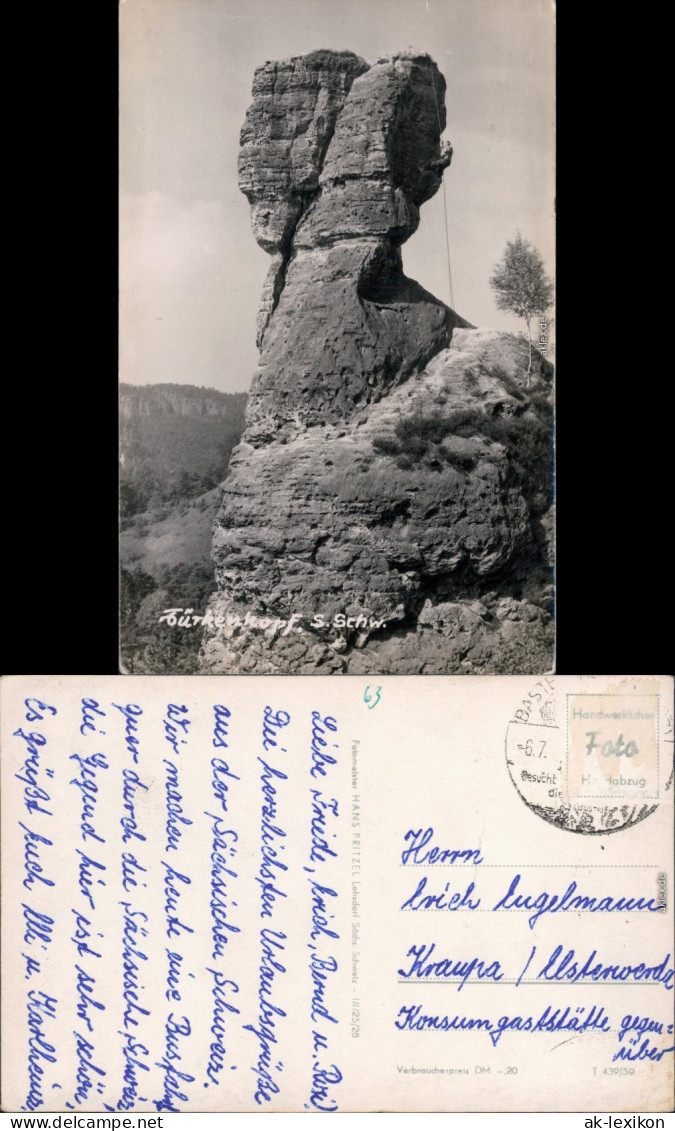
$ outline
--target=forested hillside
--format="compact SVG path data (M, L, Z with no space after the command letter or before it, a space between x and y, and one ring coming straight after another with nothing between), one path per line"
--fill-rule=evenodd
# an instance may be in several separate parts
M232 449L238 441L243 429L246 393L226 394L215 390L188 385L159 384L147 386L120 386L120 500L122 517L126 518L162 505L198 496L218 485L224 476Z
M189 673L196 670L201 632L158 623L164 608L192 607L196 613L202 613L214 587L213 568L210 557L212 525L219 505L219 483L224 479L232 450L238 442L244 425L246 394L228 394L197 386L164 384L139 387L122 385L120 398L121 616L121 663L126 672Z

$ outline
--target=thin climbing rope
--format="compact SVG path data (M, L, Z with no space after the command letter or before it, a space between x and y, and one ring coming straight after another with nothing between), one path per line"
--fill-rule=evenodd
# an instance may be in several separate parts
M441 174L443 191L444 215L448 274L450 298L450 305L454 310L454 301L451 266L450 249L447 209L447 200L444 169ZM439 108L434 80L432 75L431 82L435 102L440 135L443 129L441 124Z

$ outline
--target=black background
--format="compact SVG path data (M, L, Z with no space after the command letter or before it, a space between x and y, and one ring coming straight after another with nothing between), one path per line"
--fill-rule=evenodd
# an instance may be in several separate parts
M22 161L12 168L9 228L21 236L16 280L11 281L19 316L6 324L6 345L15 358L6 377L4 444L4 560L2 666L3 673L117 673L117 12L113 3L76 24L66 52L51 50L50 31L40 15L43 68L31 61L47 95L37 118L30 117L23 138L33 173L27 174ZM581 42L562 14L558 37L558 261L556 326L557 348L557 671L562 674L662 674L672 671L673 610L670 559L672 371L668 300L642 260L644 247L657 251L663 239L642 160L629 161L622 129L621 92L603 87L592 42ZM62 9L54 30L63 45L69 38ZM13 213L25 201L26 221Z

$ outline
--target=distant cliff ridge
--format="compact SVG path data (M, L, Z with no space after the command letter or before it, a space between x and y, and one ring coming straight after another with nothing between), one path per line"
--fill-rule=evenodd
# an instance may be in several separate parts
M406 52L368 64L349 52L320 52L259 67L241 137L240 186L250 200L253 232L272 259L262 298L258 328L260 359L248 399L245 432L231 459L214 533L213 553L218 589L209 613L224 622L204 634L202 670L217 672L387 672L536 671L551 668L551 367L537 354L530 388L526 388L528 345L518 336L476 329L403 273L400 246L418 227L420 206L438 190L453 151L440 137L445 125L445 80L429 55ZM303 631L251 630L250 625L293 618Z
M157 384L138 386L121 383L120 388L120 413L122 420L140 416L163 416L168 415L195 416L232 415L233 405L242 404L245 400L245 394L226 394L210 388L187 385Z
M225 475L232 449L239 441L244 425L245 394L226 394L213 389L187 385L160 384L141 386L122 384L120 388L120 489L123 518L169 502L174 502L197 496L217 486Z

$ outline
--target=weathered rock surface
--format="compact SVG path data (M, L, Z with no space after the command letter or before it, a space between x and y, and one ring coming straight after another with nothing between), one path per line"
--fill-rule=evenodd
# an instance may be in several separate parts
M252 226L258 242L274 256L263 294L259 319L260 364L251 387L248 419L249 439L256 443L294 433L299 426L349 421L355 411L380 398L450 341L453 327L467 323L403 274L399 247L419 225L419 206L437 190L452 152L439 141L444 122L444 79L428 56L399 56L370 67L353 54L322 52L260 67L253 84L254 99L241 134L240 185L251 203Z
M445 124L445 82L429 56L405 54L369 66L349 53L321 52L259 68L242 136L240 184L250 201L255 238L274 256L259 319L261 358L248 399L246 432L232 458L214 534L213 554L218 585L201 654L206 671L277 672L429 672L539 670L550 669L550 417L548 367L538 355L530 387L526 389L527 345L517 336L475 329L402 273L400 246L418 226L420 205L438 189L452 152L439 138Z

